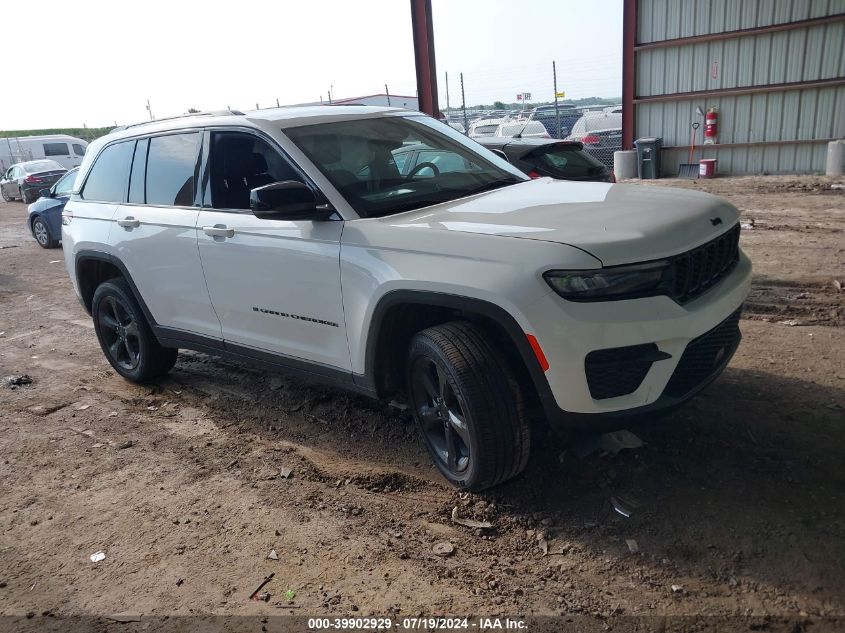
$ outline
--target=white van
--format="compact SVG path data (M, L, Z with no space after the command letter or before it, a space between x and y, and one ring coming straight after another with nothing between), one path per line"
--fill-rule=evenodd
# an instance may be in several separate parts
M71 169L80 165L88 144L85 140L66 135L44 135L42 136L33 136L0 138L0 169L4 170L16 163L40 159L50 159L57 162L67 169Z

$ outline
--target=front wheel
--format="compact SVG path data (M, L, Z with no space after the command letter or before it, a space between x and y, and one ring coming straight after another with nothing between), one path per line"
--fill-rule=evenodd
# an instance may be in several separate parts
M2 195L2 199L6 202L8 202L12 201L12 197L8 194L6 190L1 187L0 188L0 195Z
M114 369L122 376L131 381L140 383L147 382L168 372L176 362L178 350L161 346L155 337L146 319L127 282L121 278L115 278L101 284L95 291L92 303L92 312L96 334L103 352Z
M477 327L467 322L456 321L429 328L415 335L410 344L406 375L408 397L419 429L434 463L447 480L458 488L477 491L491 487L514 477L524 469L530 452L529 424L520 387L509 365Z

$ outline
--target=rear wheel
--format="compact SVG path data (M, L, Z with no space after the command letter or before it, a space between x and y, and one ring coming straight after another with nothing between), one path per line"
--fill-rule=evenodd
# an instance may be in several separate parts
M95 292L92 303L92 312L96 333L103 352L115 370L122 376L134 382L147 382L168 372L176 362L178 350L161 346L156 339L146 319L127 282L121 278L116 278L99 285Z
M28 204L32 202L30 195L28 191L22 188L19 189L20 193L21 199L24 204Z
M46 224L42 218L38 217L32 222L32 231L33 235L40 246L45 249L58 247L58 241L52 238L49 230Z
M476 491L491 487L514 477L524 469L530 452L530 430L520 387L510 367L476 327L466 322L452 322L427 329L415 335L410 346L406 376L408 396L416 421L433 461L443 475L456 487Z

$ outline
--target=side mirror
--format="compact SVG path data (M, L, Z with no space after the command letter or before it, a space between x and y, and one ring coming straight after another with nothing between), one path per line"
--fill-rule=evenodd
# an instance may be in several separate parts
M39 195L42 197L48 198L52 198L53 194L51 188L44 188L39 191Z
M289 220L325 220L335 212L331 205L319 205L316 197L312 190L302 182L294 181L282 181L269 184L252 190L250 194L250 208L255 216L264 219Z

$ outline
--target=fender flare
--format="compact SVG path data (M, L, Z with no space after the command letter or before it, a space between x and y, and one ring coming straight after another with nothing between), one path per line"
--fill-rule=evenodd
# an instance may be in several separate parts
M132 277L127 268L120 259L106 252L93 250L81 250L74 255L74 275L76 279L78 287L81 287L80 272L80 265L87 261L101 261L115 266L121 273L129 285L133 295L143 311L145 317L150 325L154 330L158 325L140 293ZM90 306L84 303L86 310L90 313Z
M407 289L400 289L386 292L378 301L373 311L368 330L365 354L365 373L362 379L375 390L377 345L387 312L397 305L409 303L452 309L483 316L495 323L504 331L517 351L537 392L545 409L549 403L555 403L551 388L523 329L512 315L500 306L485 300L446 293Z

